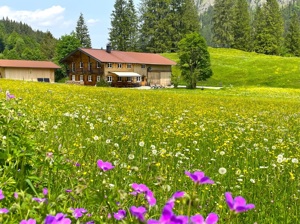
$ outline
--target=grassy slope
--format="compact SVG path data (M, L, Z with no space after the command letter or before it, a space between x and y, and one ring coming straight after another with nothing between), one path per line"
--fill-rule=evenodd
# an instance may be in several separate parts
M214 73L212 77L200 85L213 86L220 86L220 84L227 86L231 85L236 86L260 86L300 88L300 58L294 57L283 57L266 55L232 49L214 48L209 48L213 73ZM178 58L176 53L165 53L164 56L178 62ZM173 67L173 73L179 72L179 68Z

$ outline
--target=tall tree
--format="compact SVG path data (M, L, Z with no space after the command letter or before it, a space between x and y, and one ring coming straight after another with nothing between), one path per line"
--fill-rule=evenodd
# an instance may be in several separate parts
M140 21L141 26L140 29L140 36L139 40L140 44L141 51L152 52L164 52L168 51L171 47L170 32L171 27L168 21L170 11L169 6L170 0L142 0L140 7L140 14L141 12Z
M134 5L132 0L126 1L128 0L116 0L114 5L114 9L111 15L111 28L109 34L109 41L111 42L112 46L115 50L128 51L128 50L132 51L136 51L137 39L137 29L138 24L137 17Z
M177 45L179 41L183 38L184 38L187 33L198 32L200 32L200 20L196 6L194 0L171 0L169 7L169 11L167 20L170 27L169 32L169 37L171 41L171 51L177 51Z
M234 0L215 0L214 8L213 13L213 25L212 29L213 37L213 42L216 47L223 47L228 48L232 47L234 39L233 29L234 19L233 15L234 15L233 11L234 7Z
M232 46L234 48L242 50L247 51L250 49L250 37L251 32L250 21L250 17L248 1L246 0L238 0L235 5L234 8L233 32L234 42Z
M300 25L299 18L296 13L293 13L292 17L289 24L287 33L285 39L284 43L286 51L286 53L296 56L300 57Z
M178 45L179 47L179 51L178 53L180 61L179 65L182 72L182 74L185 79L187 83L187 88L192 88L192 89L196 88L197 81L205 80L213 75L210 65L210 57L205 40L200 34L195 32L196 33L187 34L186 37L181 40Z
M261 53L273 55L280 55L283 41L283 30L284 32L283 24L283 20L277 0L267 0L260 12L258 9L258 13L256 17L256 23L255 21L256 27L255 34L254 49L256 52Z
M80 41L82 47L87 48L91 48L91 41L88 29L86 24L82 13L81 13L77 22L76 31L76 36Z

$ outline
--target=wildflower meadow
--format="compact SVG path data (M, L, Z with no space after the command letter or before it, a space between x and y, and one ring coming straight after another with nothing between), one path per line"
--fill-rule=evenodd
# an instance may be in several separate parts
M299 166L300 152L300 89L290 89L247 87L234 87L217 90L154 89L150 90L123 89L75 86L70 85L0 80L0 223L35 224L74 223L78 224L107 223L188 223L195 224L234 223L300 223L300 191Z

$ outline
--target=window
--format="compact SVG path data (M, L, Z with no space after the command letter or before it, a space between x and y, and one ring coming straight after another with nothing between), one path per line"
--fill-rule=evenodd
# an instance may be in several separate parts
M97 82L100 82L100 76L97 76Z
M108 68L112 68L112 63L108 63L107 66Z
M122 82L122 77L119 77L118 75L118 82Z
M83 81L83 75L80 75L80 81Z
M107 76L107 82L112 82L112 76Z
M75 72L75 62L72 62L72 72Z
M91 82L92 82L92 75L88 75L88 81Z
M83 68L83 62L80 62L80 68Z
M75 75L72 75L72 81L76 81Z
M127 77L127 82L131 82L132 81L132 77Z
M99 62L97 62L96 66L98 67L96 68L101 68L101 63Z
M127 64L127 68L129 69L132 68L132 64Z
M118 68L122 68L122 63L118 63Z
M88 71L91 71L92 65L92 63L90 61L88 64Z
M145 66L147 65L143 64L142 63L141 68L145 69L147 67Z
M141 82L141 77L139 75L136 79L136 82Z

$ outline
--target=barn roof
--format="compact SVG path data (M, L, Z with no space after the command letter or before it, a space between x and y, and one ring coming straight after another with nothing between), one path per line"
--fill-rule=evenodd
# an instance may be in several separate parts
M101 49L83 48L76 49L88 55L98 61L106 63L127 63L138 64L159 65L176 65L176 62L173 61L164 57L159 54L151 53L133 52L117 51L113 50L109 53L105 50ZM75 51L61 61L65 61L70 55L78 51Z
M16 60L0 59L0 67L6 67L23 68L48 68L57 69L61 67L52 62L48 61L39 61L21 60Z

